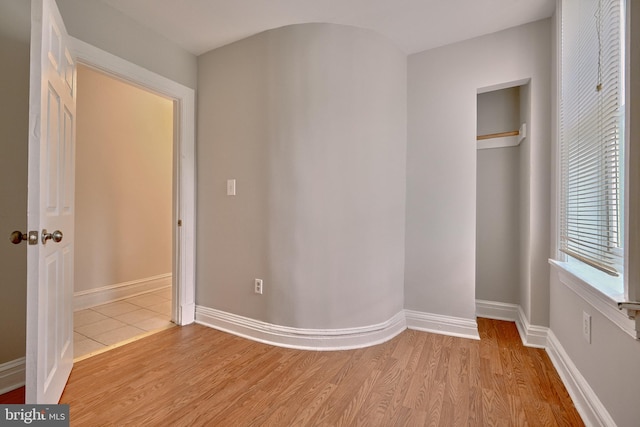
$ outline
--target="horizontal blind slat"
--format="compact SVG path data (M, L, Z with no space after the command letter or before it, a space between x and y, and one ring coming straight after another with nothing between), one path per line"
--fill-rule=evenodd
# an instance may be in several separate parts
M622 109L620 80L621 70L620 0L563 0L562 7L560 128L560 149L561 167L560 238L561 250L579 260L614 275L622 262L620 248L619 221L621 213L622 166L620 158L622 149L620 124Z

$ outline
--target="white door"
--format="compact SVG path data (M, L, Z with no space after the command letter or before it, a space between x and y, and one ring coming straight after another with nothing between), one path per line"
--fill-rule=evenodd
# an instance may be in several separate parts
M75 62L67 46L68 35L54 0L31 0L31 39L28 186L28 207L27 220L28 230L38 232L37 244L29 244L27 252L27 339L26 366L26 403L57 403L68 379L73 363L73 311L72 306L74 242L74 170L75 138Z

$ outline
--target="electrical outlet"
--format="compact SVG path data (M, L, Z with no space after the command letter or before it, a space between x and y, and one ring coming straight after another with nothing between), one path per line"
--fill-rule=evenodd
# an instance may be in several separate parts
M261 279L255 279L254 284L254 290L256 294L263 294L263 280Z
M236 180L234 179L228 179L227 182L227 195L230 196L235 196L236 194Z
M583 313L583 318L582 325L583 337L587 343L591 344L591 317L588 313L584 312Z

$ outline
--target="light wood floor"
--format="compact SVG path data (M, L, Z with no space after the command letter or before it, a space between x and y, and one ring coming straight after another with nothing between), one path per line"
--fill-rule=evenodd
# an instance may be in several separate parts
M60 402L70 404L72 425L83 426L200 426L393 426L470 426L579 426L584 425L544 350L523 347L513 323L478 318L481 341L470 340L408 330L387 343L363 349L337 352L298 351L261 344L197 325L172 328L108 352L76 363Z

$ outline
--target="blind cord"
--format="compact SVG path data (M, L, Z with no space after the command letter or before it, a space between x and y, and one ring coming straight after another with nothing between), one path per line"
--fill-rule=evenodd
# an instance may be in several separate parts
M595 14L596 24L596 31L598 43L598 55L597 76L597 80L596 91L600 92L602 89L602 26L602 0L599 0L597 9Z

